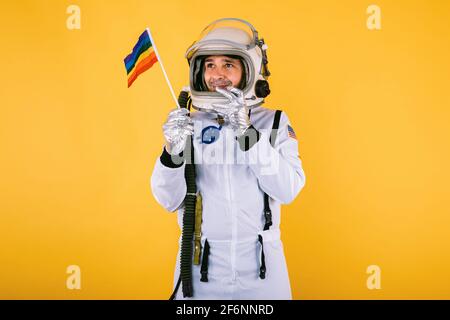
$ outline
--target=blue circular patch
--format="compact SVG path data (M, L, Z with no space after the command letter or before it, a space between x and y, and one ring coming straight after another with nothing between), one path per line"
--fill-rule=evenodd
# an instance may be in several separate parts
M222 127L222 126L217 127L215 126L208 126L204 128L203 129L201 133L201 142L206 144L210 144L213 143L219 139L220 135L220 131Z

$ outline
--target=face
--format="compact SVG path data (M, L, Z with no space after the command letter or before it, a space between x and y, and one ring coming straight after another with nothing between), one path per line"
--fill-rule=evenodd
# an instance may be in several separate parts
M243 67L242 63L239 59L235 59L227 56L209 56L205 59L204 66L204 77L209 91L215 91L215 88L218 87L223 89L229 86L238 87L241 80Z

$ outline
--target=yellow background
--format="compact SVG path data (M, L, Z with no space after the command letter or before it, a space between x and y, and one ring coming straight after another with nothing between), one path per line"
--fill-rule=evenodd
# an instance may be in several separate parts
M144 27L150 27L167 72L177 93L188 81L188 65L184 58L185 50L209 22L221 17L234 16L249 20L268 43L271 94L265 106L286 111L299 138L301 155L307 180L305 188L293 203L282 208L282 230L294 299L341 299L450 298L450 238L449 147L450 3L446 1L236 1L216 2L194 1L43 1L2 1L0 17L1 52L0 117L1 182L0 188L0 298L85 299L167 299L171 292L179 231L174 214L167 213L157 204L150 191L149 179L163 142L161 127L168 112L174 105L159 64L146 72L128 89L123 59L131 50ZM382 29L371 31L366 28L366 7L373 3L381 7ZM81 290L67 290L66 285L66 267L77 264L81 269ZM369 290L366 286L366 267L377 264L381 269L381 290ZM66 9L72 3L81 8L81 30L68 30Z

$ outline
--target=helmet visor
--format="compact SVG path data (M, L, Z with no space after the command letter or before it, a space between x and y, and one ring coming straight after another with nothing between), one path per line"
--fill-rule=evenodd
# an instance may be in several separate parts
M209 68L211 63L209 58L214 56L205 53L194 57L191 63L191 77L192 81L191 85L193 90L197 92L203 92L214 91L214 87L226 87L231 85L241 90L245 90L250 80L249 78L250 72L249 66L247 60L240 56L240 55L224 54L224 63L228 64L225 59L230 58L232 64L231 68L236 68L241 69L240 80L234 82L225 76L218 78L205 76L205 71Z

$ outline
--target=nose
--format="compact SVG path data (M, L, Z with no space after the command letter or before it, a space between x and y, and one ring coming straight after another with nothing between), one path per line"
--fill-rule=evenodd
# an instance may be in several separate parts
M213 77L215 79L220 79L224 78L224 74L222 70L219 68L215 68L212 70L211 77Z

